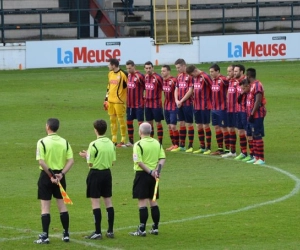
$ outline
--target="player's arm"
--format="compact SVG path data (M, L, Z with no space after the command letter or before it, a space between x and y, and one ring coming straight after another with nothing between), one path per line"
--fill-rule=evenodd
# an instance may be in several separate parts
M128 73L125 71L121 69L121 71L123 74L122 81L123 79L122 86L123 84L123 89L127 88Z
M254 106L251 112L251 115L254 115L257 111L261 105L262 101L262 93L258 92L259 93L256 93L255 97L255 101Z
M190 97L193 93L193 88L191 87L190 86L188 91L180 101L183 102L190 98Z

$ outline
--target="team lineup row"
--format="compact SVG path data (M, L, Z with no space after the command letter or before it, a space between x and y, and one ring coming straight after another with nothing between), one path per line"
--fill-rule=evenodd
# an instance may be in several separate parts
M259 164L264 164L264 118L266 114L264 90L262 83L256 79L256 71L253 67L246 70L244 66L240 64L227 66L227 76L220 75L220 67L216 64L211 65L208 74L193 65L187 66L184 59L179 59L174 63L178 73L177 77L171 76L171 69L169 65L162 65L160 75L154 71L153 64L149 61L144 64L145 75L136 70L134 62L130 60L126 62L126 71L121 70L118 59L110 59L109 63L108 84L104 106L110 117L112 140L118 147L132 146L134 142L134 131L133 120L137 120L139 124L145 121L151 124L152 129L151 136L154 136L154 122L155 120L158 140L162 145L163 137L162 119L166 121L172 145L165 150L173 152L184 151L188 153L202 153L206 155L220 155L224 158L230 157L250 163ZM211 149L211 134L210 122L214 128L218 147L214 153ZM194 151L194 137L195 131L194 120L198 134L199 146ZM241 154L237 155L236 151L237 134L239 138ZM117 143L118 122L120 127L121 142ZM129 142L125 144L126 138L126 122ZM162 103L162 93L164 93L164 103ZM186 136L189 142L186 148Z

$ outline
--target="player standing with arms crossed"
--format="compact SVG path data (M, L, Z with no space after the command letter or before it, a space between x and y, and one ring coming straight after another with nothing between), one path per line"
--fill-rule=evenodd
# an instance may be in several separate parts
M168 151L178 148L179 144L179 132L176 127L177 123L177 108L174 95L177 79L170 74L171 70L170 66L168 65L163 65L161 69L161 74L163 78L163 89L165 97L164 104L164 113L166 122L168 127L171 140L172 144L173 145L166 149Z
M110 168L112 167L114 161L116 161L116 150L112 141L105 136L105 133L107 129L107 123L103 120L96 120L93 125L97 139L90 143L87 151L82 150L79 154L81 157L86 158L89 169L90 170L86 180L87 187L86 196L91 199L95 225L95 231L91 235L84 237L87 239L97 240L102 238L101 226L102 216L100 205L100 198L102 197L104 201L108 219L108 229L106 235L109 238L114 238L113 226L114 224L114 209L112 203L112 177Z
M126 91L127 85L127 73L121 69L120 69L119 65L119 61L114 58L109 60L108 68L109 68L108 78L108 82L107 91L104 103L104 108L107 110L110 117L110 123L112 138L113 143L118 147L125 146L126 134L126 127L125 114L126 110L127 90ZM120 126L121 137L121 141L118 145L117 140L117 136L118 128L117 119Z
M146 73L145 78L145 115L146 121L152 126L151 135L152 136L154 135L154 131L153 120L155 120L157 129L157 136L158 140L162 145L163 135L163 126L161 122L164 119L162 107L162 95L163 81L162 77L158 74L154 72L153 64L149 60L144 64L144 68Z
M133 149L133 158L134 164L135 178L133 184L133 198L138 199L139 215L140 224L135 232L131 232L130 235L135 236L146 236L146 224L149 216L148 211L148 205L150 205L151 211L151 216L154 224L153 224L151 229L150 234L158 235L158 229L160 218L160 212L159 207L157 201L152 201L153 196L156 182L156 178L160 176L158 176L157 168L159 164L163 167L165 160L166 156L161 144L156 140L150 137L151 131L151 125L148 123L142 123L139 128L139 133L141 140L135 143ZM160 198L159 197L159 193L157 193L156 199Z
M194 154L201 153L207 155L211 153L211 131L210 127L211 111L212 104L211 103L211 89L212 81L209 75L202 71L198 69L193 65L189 65L186 70L189 75L193 77L192 82L193 80L193 88L194 110L194 115L195 121L198 131L198 136L200 144L200 148L192 153L196 153ZM206 138L206 143L204 142Z
M59 129L59 120L55 118L48 118L46 125L46 130L47 136L41 139L37 142L36 159L39 161L41 173L38 182L38 197L41 201L41 218L43 233L39 234L39 239L33 242L37 244L49 244L49 228L51 219L50 214L50 208L52 196L56 198L57 207L60 213L60 219L64 230L62 240L65 242L69 242L69 214L66 206L64 203L58 184L59 181L66 191L66 181L65 176L74 164L72 148L68 142L57 134L57 130ZM48 170L50 168L55 174L56 178L54 178Z
M128 131L129 141L125 146L132 147L134 143L134 131L133 120L137 119L139 126L144 120L144 100L145 82L144 75L135 69L135 63L131 60L126 61L126 68L128 73L127 88L127 127Z
M180 147L170 151L174 152L183 151L191 153L193 150L194 131L193 122L193 95L192 97L193 92L192 79L186 72L186 63L184 59L176 59L175 64L176 70L178 71L176 88L174 93L176 102L178 109L178 117L180 129L179 128ZM188 134L189 142L188 149L185 148L185 143L187 131L188 128Z

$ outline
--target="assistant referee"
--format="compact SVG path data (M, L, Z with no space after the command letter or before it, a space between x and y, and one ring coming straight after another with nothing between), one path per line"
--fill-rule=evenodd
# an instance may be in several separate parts
M158 176L157 168L158 164L164 165L166 156L164 150L159 142L155 139L150 136L151 132L151 125L145 122L140 125L139 129L139 133L141 140L135 143L133 149L133 158L134 164L135 178L133 184L133 198L138 199L139 213L140 224L135 232L131 232L130 235L135 236L146 236L146 225L148 218L148 210L147 206L150 205L151 211L151 215L154 223L151 229L150 234L158 235L158 226L160 219L160 211L158 205L156 201L152 201L156 180ZM159 193L157 193L157 200L159 197Z
M69 242L69 216L67 208L63 201L63 198L60 192L59 186L57 185L59 181L66 191L66 183L65 176L66 174L74 164L72 148L68 142L56 133L59 128L59 120L56 118L48 118L46 125L46 130L47 136L41 139L37 142L36 159L39 161L41 173L38 182L38 197L41 201L41 218L43 233L39 234L39 239L35 240L34 243L39 244L49 244L49 239L48 235L51 218L50 217L50 208L52 196L56 198L58 209L60 213L60 219L64 230L62 240L65 242ZM53 178L48 169L50 168L55 174L56 178Z
M87 239L97 240L98 239L102 239L101 225L102 215L100 205L100 197L103 197L106 209L108 220L108 229L105 235L109 238L114 238L113 226L114 224L114 209L112 203L112 177L110 169L116 159L116 151L114 143L108 138L105 135L107 128L107 123L103 120L96 120L94 123L94 131L97 137L98 138L90 143L87 151L82 151L78 154L82 157L86 158L90 170L86 180L87 188L86 196L91 199L92 206L95 224L95 231L91 235L84 237Z

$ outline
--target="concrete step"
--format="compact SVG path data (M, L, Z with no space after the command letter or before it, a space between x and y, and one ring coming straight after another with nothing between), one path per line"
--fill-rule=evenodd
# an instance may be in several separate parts
M129 33L128 35L132 37L149 37L150 35L150 28L148 27L143 28L137 27L133 28L130 28Z
M38 29L17 29L13 30L5 30L5 39L12 39L20 41L29 40L39 40L40 38L40 30ZM53 29L49 28L51 29L43 29L42 32L43 37L48 39L49 38L53 39L58 38L76 38L77 36L77 28L67 28ZM1 31L0 33L0 39L1 37Z
M31 8L29 9L38 8L58 8L59 6L59 1L57 0L3 0L3 9L14 9Z
M40 21L40 15L38 14L20 14L16 15L5 15L4 18L4 24L22 24L26 23L28 24L35 23L39 23ZM46 14L42 14L42 23L50 23L65 22L69 22L69 14L63 13L44 13ZM0 25L1 23L1 18L0 20Z

